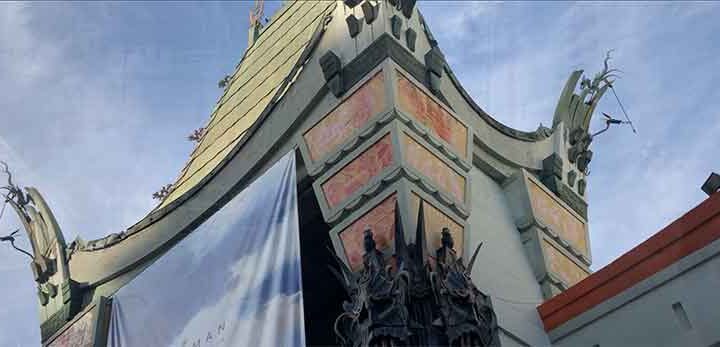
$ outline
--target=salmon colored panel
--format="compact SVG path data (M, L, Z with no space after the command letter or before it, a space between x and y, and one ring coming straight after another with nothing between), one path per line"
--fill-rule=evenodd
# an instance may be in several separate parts
M322 189L326 199L330 207L336 206L368 183L372 178L376 176L384 169L390 166L393 162L393 158L392 143L390 135L386 135L335 174L322 185Z
M95 318L94 311L90 310L68 328L48 345L50 347L89 347L93 345L94 329Z
M569 286L576 284L589 275L586 271L576 264L547 241L543 240L542 246L546 255L548 266L551 272L559 277Z
M720 193L716 193L653 236L579 283L542 304L538 309L546 331L552 330L668 267L690 254L699 250L720 238Z
M405 133L402 137L402 143L408 164L432 180L441 189L453 196L457 201L464 202L465 180L462 176L452 169L436 156Z
M380 71L327 115L316 125L303 135L308 147L311 159L315 161L336 150L338 146L349 139L356 131L364 126L371 117L381 112L385 107L384 74Z
M531 202L535 215L541 222L550 227L552 231L558 234L565 240L569 242L572 246L583 254L587 256L588 252L587 237L584 226L584 222L576 217L534 182L530 181L529 189Z
M427 127L452 147L461 157L465 158L467 154L467 128L436 102L432 98L426 94L412 82L401 74L397 72L398 103L399 107L407 114L415 119Z
M377 249L382 250L390 248L394 239L394 210L397 199L396 194L393 194L364 215L354 222L340 233L340 237L348 260L352 270L356 271L363 268L363 258L364 252L363 243L364 231L368 228L372 230Z
M445 214L426 201L423 204L425 226L426 228L428 253L434 255L437 249L441 247L441 232L444 227L448 228L453 238L454 244L454 248L458 256L462 256L463 250L464 232L463 227ZM411 216L416 220L419 208L419 204L421 199L416 193L411 194ZM415 230L405 232L414 235Z

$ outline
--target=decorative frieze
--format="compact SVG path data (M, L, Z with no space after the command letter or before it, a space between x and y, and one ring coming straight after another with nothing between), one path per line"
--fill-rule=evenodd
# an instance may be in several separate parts
M424 208L424 221L426 228L428 247L432 249L436 249L442 246L441 239L441 231L446 228L455 241L455 246L458 256L462 256L464 236L464 230L463 226L444 213L427 201L423 199L413 191L410 196L410 205L409 216L419 215L419 207L422 200Z
M588 245L584 222L577 218L554 198L533 181L529 181L529 188L530 200L535 217L542 223L546 225L575 248L587 256L588 252Z
M523 170L508 182L504 186L516 224L521 235L522 241L531 266L546 298L554 296L589 275L591 260L586 223L579 215L552 192L532 174Z
M49 347L94 347L94 340L96 319L94 310L90 310L82 315L82 316L74 322L64 331L47 346Z
M438 103L407 78L398 72L397 74L397 105L401 111L414 118L425 126L441 139L448 143L457 154L466 159L467 155L468 128L447 111Z
M564 254L547 240L543 240L542 243L543 252L545 256L548 267L548 271L552 274L560 278L565 286L569 287L577 283L589 275L589 273L570 259L569 257Z
M401 143L405 155L404 160L408 165L427 177L431 179L434 184L447 193L457 201L461 202L465 202L465 189L466 182L465 178L445 163L428 149L406 134L402 134Z
M322 184L322 189L329 207L333 208L364 186L373 178L377 176L383 169L387 168L393 164L393 155L392 142L389 133L374 144Z
M394 237L393 233L395 220L394 219L395 208L397 200L397 194L392 194L340 232L339 236L347 259L351 269L355 272L363 268L363 231L369 228L373 230L375 242L379 250L386 250L391 247Z
M379 72L371 78L341 103L319 122L303 135L308 148L310 159L315 162L336 150L339 145L346 141L367 123L370 118L385 109L385 93L383 72Z

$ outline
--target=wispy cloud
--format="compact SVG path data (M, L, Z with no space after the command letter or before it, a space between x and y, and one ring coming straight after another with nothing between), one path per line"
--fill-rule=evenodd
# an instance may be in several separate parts
M141 56L131 65L122 63L124 56L113 51L97 51L97 37L103 34L103 26L63 34L50 24L74 26L63 21L79 23L83 14L52 4L43 6L21 3L2 3L0 7L0 137L0 159L8 161L19 184L37 186L50 202L68 241L80 234L86 238L94 238L121 230L139 220L153 205L150 195L155 189L173 178L183 159L168 154L179 150L167 146L169 133L154 135L159 129L158 121L167 122L167 116L162 120L154 118L141 95L131 95L134 90L127 82L133 80L133 71L144 64ZM39 340L35 288L29 268L23 264L24 273L7 269L1 271L0 292L18 298L0 308L0 320L24 328L11 334L0 327L0 345L14 345L15 340L24 345ZM27 259L1 244L0 263L27 264ZM0 233L15 229L18 224L11 212L0 223ZM95 53L93 58L77 58L78 50ZM183 144L181 135L175 134L177 143Z
M524 130L534 130L539 123L550 124L559 93L571 71L580 68L591 74L599 70L606 50L615 48L612 64L626 71L616 87L640 130L636 137L627 129L616 129L601 136L593 144L594 156L589 180L590 227L595 269L602 266L654 233L704 198L698 187L718 162L707 157L718 145L720 118L716 115L718 90L711 85L720 77L720 62L710 56L719 53L707 41L720 27L713 19L719 9L716 4L638 3L610 4L596 3L486 4L483 11L473 12L470 4L452 5L421 2L421 7L433 8L424 12L453 69L478 103L503 123ZM612 95L608 93L601 104L599 110L620 116L621 112Z
M174 178L193 146L183 140L187 132L204 124L219 91L213 88L219 78L230 71L243 50L247 24L237 22L252 4L242 2L199 4L48 4L0 3L0 158L9 159L21 183L37 186L49 200L68 239L78 234L91 239L121 230L139 219L154 206L149 194ZM711 170L718 170L718 161L712 159L720 133L718 124L720 64L716 35L720 30L717 3L530 3L420 2L420 7L455 72L478 103L503 123L524 130L534 130L540 122L549 125L559 93L572 69L583 68L592 73L599 69L605 49L616 48L614 63L626 72L617 89L639 128L637 137L627 129L615 129L596 139L590 181L590 229L596 267L604 265L703 199L699 186ZM0 346L38 340L35 288L29 272L1 266L0 294L9 299L0 311L0 321L14 324L0 326ZM0 263L26 267L26 260L11 250L0 249ZM599 108L617 116L620 112L609 94ZM17 223L10 217L0 224L0 234Z

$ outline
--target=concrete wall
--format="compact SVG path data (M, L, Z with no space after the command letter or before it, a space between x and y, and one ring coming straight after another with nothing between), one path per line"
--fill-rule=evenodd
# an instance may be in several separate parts
M503 346L548 346L550 345L535 307L543 301L542 294L524 249L504 192L500 186L488 176L474 166L470 171L472 205L469 220L469 229L466 233L464 254L471 254L480 242L484 243L472 272L473 280L480 290L491 296L493 305L502 331L501 342Z
M550 335L554 346L564 347L577 346L660 346L717 347L720 343L720 239L702 248L625 291L553 330Z

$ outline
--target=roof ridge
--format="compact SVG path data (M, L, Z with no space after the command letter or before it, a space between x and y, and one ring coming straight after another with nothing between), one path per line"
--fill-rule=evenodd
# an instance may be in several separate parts
M181 175L176 178L174 185L176 186L185 182L189 179L205 165L195 168L194 171L187 174L194 160L202 155L216 143L226 133L241 120L245 118L250 113L264 100L269 96L272 91L270 91L264 95L258 96L258 100L250 107L241 114L238 118L228 125L226 129L219 133L213 141L205 140L206 136L231 114L241 105L254 95L250 92L244 96L219 117L217 115L223 107L228 104L234 95L250 82L257 79L250 78L239 86L227 100L216 108L206 125L202 141L194 148L184 166L181 170ZM297 49L292 52L277 68L270 73L273 74L282 68L284 64L289 62L302 51L304 45L300 45ZM268 59L267 61L257 72L262 71L273 62L277 62L278 56L286 51L282 49L276 52L274 56ZM328 6L310 21L306 27L310 28L312 23L315 23L327 10ZM307 32L311 34L310 30L302 30L295 35L292 39L293 41ZM263 80L254 87L257 88L267 84L268 80ZM224 150L228 146L223 146L218 152L214 154L210 161ZM242 136L241 132L236 138ZM228 145L232 144L233 140L228 143Z
M297 59L312 37L313 29L321 19L336 7L336 2L299 2L295 5L288 6L273 23L277 23L264 33L263 41L258 41L254 47L246 52L227 87L214 108L205 126L205 130L200 143L195 146L173 184L173 190L154 210L164 207L187 191L202 178L202 174L209 174L212 166L219 165L218 157L229 154L227 148L238 142L239 139L246 135L246 131L263 111L263 106L270 102L272 93L278 89L278 83L282 83L284 75L293 64L293 60Z
M229 81L228 86L225 91L220 97L216 103L216 105L220 103L225 95L230 86L237 80L234 77L238 75L242 66L245 66L245 60L251 53L260 48L267 40L266 38L271 35L277 30L278 24L276 24L279 19L271 21L266 29L271 27L275 23L274 30L267 33L263 31L258 40L248 47L246 49L236 66L232 74L233 78ZM282 14L281 12L281 16L288 13L289 5ZM292 14L296 13L300 6L297 6Z

